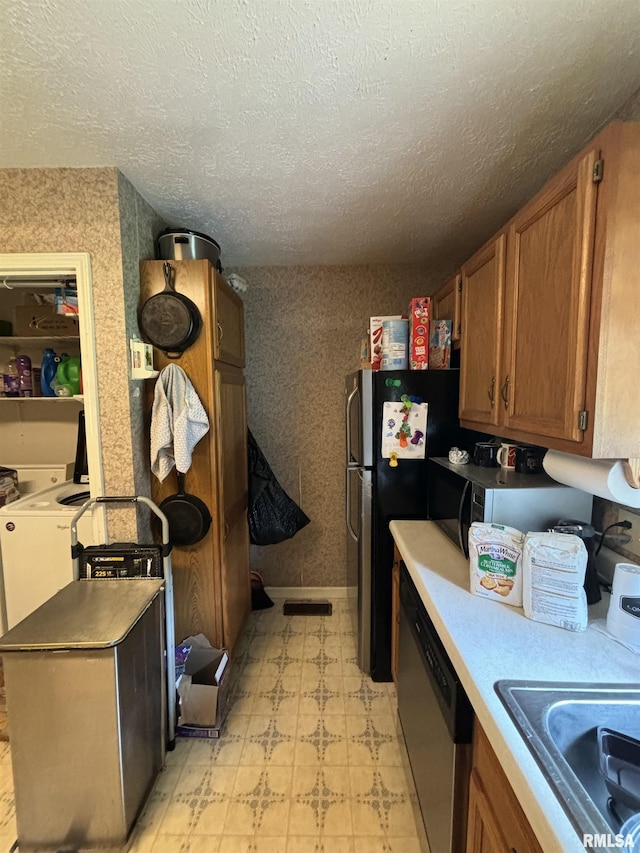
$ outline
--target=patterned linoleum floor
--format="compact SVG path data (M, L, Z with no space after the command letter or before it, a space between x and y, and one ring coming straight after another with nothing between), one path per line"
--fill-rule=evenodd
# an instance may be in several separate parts
M397 731L395 695L392 685L374 683L360 672L356 663L351 600L336 600L332 617L282 615L282 601L271 609L252 613L233 660L234 680L230 709L220 740L178 739L175 751L167 755L166 769L160 775L134 831L130 847L131 853L327 853L418 853L420 849ZM0 842L7 851L15 836L8 744L0 744Z

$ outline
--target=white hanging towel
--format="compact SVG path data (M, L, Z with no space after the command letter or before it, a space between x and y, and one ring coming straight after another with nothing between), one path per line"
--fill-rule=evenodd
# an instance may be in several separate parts
M178 471L183 473L187 471L191 465L193 448L209 430L209 418L190 380L182 368L174 364L170 364L161 371L155 386L150 435L151 453L151 469L161 482L165 479L175 465Z

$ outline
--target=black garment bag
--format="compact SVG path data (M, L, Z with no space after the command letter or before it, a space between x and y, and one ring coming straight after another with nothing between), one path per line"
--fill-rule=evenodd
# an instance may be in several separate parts
M301 529L309 523L310 519L288 495L280 485L249 429L248 431L249 500L248 519L251 542L256 545L265 545L276 544L292 537Z

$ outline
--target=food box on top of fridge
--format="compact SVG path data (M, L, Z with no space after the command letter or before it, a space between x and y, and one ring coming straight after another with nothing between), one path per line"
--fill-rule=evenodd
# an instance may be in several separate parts
M381 369L382 353L382 325L385 320L398 320L402 319L402 315L388 315L384 316L370 317L369 326L369 338L370 342L369 353L372 371Z
M426 370L429 366L429 334L430 312L430 297L419 297L411 299L409 318L409 368L413 370Z
M452 324L451 320L439 319L441 320L431 320L430 325L429 360L429 369L446 369L450 367Z

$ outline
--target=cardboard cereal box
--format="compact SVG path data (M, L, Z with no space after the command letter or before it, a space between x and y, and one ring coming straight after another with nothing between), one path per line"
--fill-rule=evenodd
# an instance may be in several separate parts
M446 369L450 367L452 320L431 320L430 327L429 350L429 369Z
M369 326L369 338L370 342L369 353L372 371L381 369L382 351L382 323L386 320L397 320L402 319L402 315L389 315L387 316L370 317Z
M409 367L413 370L424 370L429 368L429 337L430 303L430 297L421 297L411 299L409 314Z

